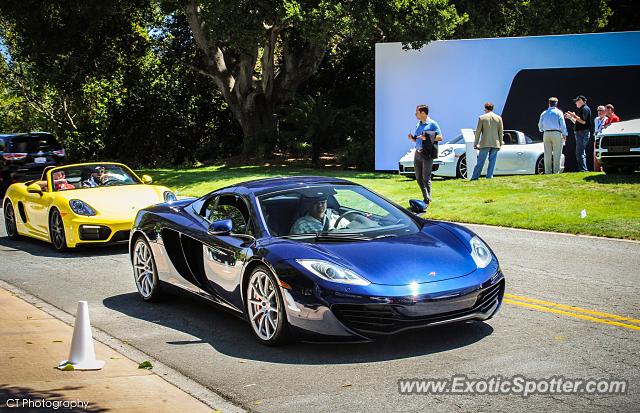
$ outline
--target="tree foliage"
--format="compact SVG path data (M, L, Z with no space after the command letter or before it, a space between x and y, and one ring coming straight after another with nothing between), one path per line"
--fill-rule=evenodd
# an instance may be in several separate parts
M418 46L433 39L443 38L451 34L460 21L455 9L444 0L330 1L305 1L283 0L258 1L246 0L232 2L221 0L187 0L178 7L174 2L166 2L166 8L174 13L185 13L202 60L188 63L201 73L212 78L244 131L243 153L246 157L271 151L275 145L275 114L280 106L292 100L299 87L316 73L323 60L343 43L361 44L366 43L372 48L371 39L378 37L388 40L408 42L411 46Z
M373 167L374 123L374 45L378 42L402 42L406 48L415 48L437 39L538 35L633 30L640 28L639 9L633 0L567 0L559 3L536 0L475 1L471 0L191 0L0 0L0 131L50 130L59 136L73 159L110 158L141 165L186 164L227 158L241 153L246 157L260 157L281 151L309 157L316 165L322 152L336 152L343 164L365 168Z

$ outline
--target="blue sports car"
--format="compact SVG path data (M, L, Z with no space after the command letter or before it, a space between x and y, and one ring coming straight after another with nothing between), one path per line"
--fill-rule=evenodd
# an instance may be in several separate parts
M418 216L426 208L422 201L411 200L409 211L351 181L324 177L296 177L255 180L216 190L200 198L175 201L146 208L138 213L131 233L130 252L137 289L144 301L155 301L173 287L201 296L245 319L260 342L269 345L281 344L291 337L315 341L367 341L408 329L469 320L487 320L497 312L503 299L505 283L496 255L477 235L460 225L424 219Z

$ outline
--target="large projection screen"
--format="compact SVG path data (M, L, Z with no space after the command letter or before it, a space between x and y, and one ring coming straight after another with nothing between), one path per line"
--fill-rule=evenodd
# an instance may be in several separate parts
M576 110L571 99L579 94L586 95L595 117L595 105L613 103L622 120L640 117L640 106L637 102L640 95L640 31L594 34L440 41L432 42L418 50L403 50L401 43L382 43L376 45L375 68L375 170L397 170L398 160L413 146L406 136L416 122L414 115L416 104L427 103L430 108L430 116L439 123L446 140L458 136L462 128L475 128L478 116L483 113L483 102L490 101L495 104L495 112L503 115L506 129L518 129L530 134L536 134L539 114L546 108L548 96L558 96L561 110ZM565 148L569 164L574 160Z

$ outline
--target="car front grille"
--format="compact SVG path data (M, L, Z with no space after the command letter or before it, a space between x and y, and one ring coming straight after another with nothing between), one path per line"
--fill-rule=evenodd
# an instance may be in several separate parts
M504 279L499 282L483 290L479 293L473 306L466 309L444 313L421 316L406 316L398 309L402 305L390 304L334 304L331 308L333 312L340 321L353 330L365 334L390 334L408 328L421 327L462 317L478 312L487 312L495 303L497 298L504 294Z
M628 152L630 147L640 147L640 135L623 135L619 136L603 136L599 147L609 149L610 152Z

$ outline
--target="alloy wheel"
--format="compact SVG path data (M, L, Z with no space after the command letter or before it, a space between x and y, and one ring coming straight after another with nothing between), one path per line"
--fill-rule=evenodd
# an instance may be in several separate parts
M250 279L248 287L248 312L249 320L256 334L262 341L270 341L278 331L278 327L282 322L279 311L279 305L278 294L274 283L267 273L261 270L255 272Z
M51 240L56 250L63 251L66 247L66 240L64 230L64 224L59 212L56 210L54 210L51 215L50 222L50 232Z
M540 157L536 163L536 174L543 174L545 173L545 169L544 158Z
M467 177L467 167L466 156L461 156L459 161L458 164L458 173L461 178L466 179Z
M14 239L17 235L17 228L16 219L13 208L12 204L9 202L7 202L4 209L5 221L5 225L8 238Z
M144 299L148 299L153 295L155 284L155 264L149 247L145 241L139 238L135 246L133 259L134 273L137 289Z

